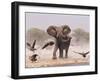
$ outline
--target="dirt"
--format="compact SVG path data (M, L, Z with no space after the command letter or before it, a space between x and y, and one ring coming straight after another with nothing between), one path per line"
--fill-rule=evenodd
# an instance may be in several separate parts
M37 45L38 50L37 50L34 52L33 52L26 48L26 62L25 65L26 63L25 67L28 68L32 68L47 67L52 67L56 66L54 67L59 66L68 66L83 65L88 65L89 64L89 60L90 56L89 57L90 52L86 57L87 58L84 58L80 55L76 53L72 52L74 51L79 52L84 52L89 51L89 45L86 45L82 46L70 46L68 53L68 58L66 58L60 59L58 55L59 55L59 51L57 51L57 59L55 60L52 59L53 53L53 47L48 47L51 49L45 49L43 50L39 48L38 47ZM37 61L33 61L33 62L28 58L33 54L38 54L39 56L37 59Z

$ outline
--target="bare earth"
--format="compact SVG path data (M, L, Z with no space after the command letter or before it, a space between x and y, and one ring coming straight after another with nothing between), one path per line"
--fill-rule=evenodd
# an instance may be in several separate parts
M58 54L59 56L59 51L57 51L57 59L55 60L52 59L53 53L53 47L49 47L48 49L41 50L43 49L38 48L39 46L36 47L39 49L37 50L33 53L33 52L26 48L26 61L25 65L26 63L25 67L27 68L31 68L46 67L61 66L68 66L83 65L88 65L89 63L89 54L91 53L88 54L86 58L83 58L82 56L78 54L73 52L73 51L80 52L84 52L89 51L89 45L85 45L83 46L79 47L81 46L70 46L68 53L68 58L59 59ZM36 62L32 62L29 58L29 56L33 55L32 54L38 54L39 56L37 61Z

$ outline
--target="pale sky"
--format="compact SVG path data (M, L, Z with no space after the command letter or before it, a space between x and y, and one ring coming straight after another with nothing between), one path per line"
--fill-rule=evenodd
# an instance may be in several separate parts
M57 14L43 13L37 13L31 12L33 13L27 12L25 13L26 21L26 30L27 30L33 27L45 30L46 32L46 28L47 30L48 26L53 25L57 25L58 26L67 24L65 25L70 25L68 26L72 29L79 28L79 27L84 29L85 31L89 31L90 25L90 16L88 15L80 15L76 14L78 15L72 14L74 15L68 14Z

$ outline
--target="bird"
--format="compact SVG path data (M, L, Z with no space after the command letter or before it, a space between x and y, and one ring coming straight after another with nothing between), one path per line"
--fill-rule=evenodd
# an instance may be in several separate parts
M51 46L55 43L52 41L48 42L41 48L43 49L47 47L47 46Z
M33 62L37 61L38 59L37 60L38 55L37 54L34 54L28 58Z
M36 50L35 46L36 42L36 40L34 40L32 44L31 46L31 44L27 42L28 43L26 43L28 47L29 45L29 49L32 51Z
M73 52L81 55L85 58L87 54L91 53L89 51L87 52L83 52L81 53L73 51Z

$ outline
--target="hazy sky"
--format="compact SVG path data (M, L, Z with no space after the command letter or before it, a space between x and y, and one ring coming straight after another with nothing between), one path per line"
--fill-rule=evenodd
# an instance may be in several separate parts
M69 25L71 29L80 28L78 27L85 29L87 31L89 31L90 26L89 28L90 24L90 19L89 15L74 15L68 14L70 15L66 14L56 14L42 13L33 13L35 12L31 13L27 12L25 13L26 21L26 30L27 30L33 27L36 27L40 29L46 30L48 27L48 26L53 25L57 25L58 26L67 24L65 25Z

